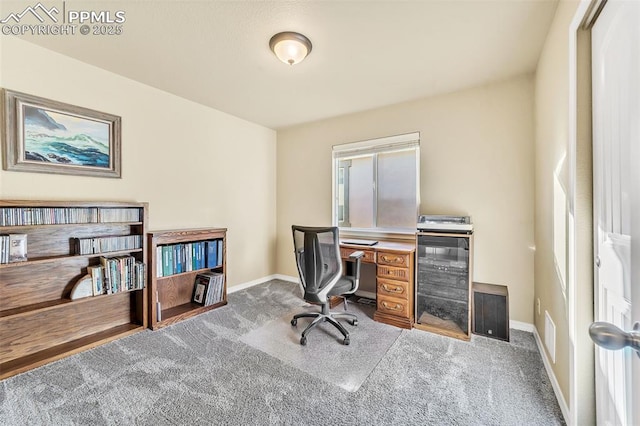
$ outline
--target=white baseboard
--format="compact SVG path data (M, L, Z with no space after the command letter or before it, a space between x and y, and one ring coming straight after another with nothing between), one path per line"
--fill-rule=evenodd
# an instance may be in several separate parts
M254 280L240 284L232 286L227 289L228 294L243 290L275 279L291 282L296 284L298 280L297 278L284 275L276 274L271 275Z
M510 328L513 329L534 333L535 332L535 328L534 324L528 323L512 320L510 320L509 323Z
M561 391L560 386L552 369L551 364L537 329L533 325L533 332L537 346L553 388L555 394L566 423L568 424L572 424L570 420L571 417L569 407Z
M281 274L276 274L272 276L274 280L275 279L281 280L283 281L287 281L293 283L299 284L299 277L290 276Z

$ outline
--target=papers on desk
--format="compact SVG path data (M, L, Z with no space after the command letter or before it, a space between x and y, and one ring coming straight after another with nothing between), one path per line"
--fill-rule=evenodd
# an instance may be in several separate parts
M372 240L353 239L350 239L346 240L341 240L341 244L357 245L368 246L372 246L378 243L378 241Z

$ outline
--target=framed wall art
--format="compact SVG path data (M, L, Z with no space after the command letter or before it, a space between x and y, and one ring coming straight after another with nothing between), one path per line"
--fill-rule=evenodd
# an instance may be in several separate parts
M3 93L4 121L3 126L3 166L5 170L119 178L121 174L121 117L35 96L4 89Z

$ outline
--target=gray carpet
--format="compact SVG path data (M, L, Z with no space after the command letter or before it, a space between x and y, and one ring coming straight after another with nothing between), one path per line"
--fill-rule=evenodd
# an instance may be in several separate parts
M351 392L306 372L243 342L241 338L269 322L282 318L301 305L296 286L277 280L229 295L229 305L156 332L146 331L90 350L0 382L0 423L4 425L128 424L151 425L213 424L244 425L370 425L374 424L389 425L544 425L563 424L561 414L531 334L512 330L512 343L507 343L476 336L468 343L416 330L403 330L356 392ZM331 339L324 344L332 353L348 348ZM352 333L352 345L357 336L357 326ZM314 333L310 338L308 348L313 348Z

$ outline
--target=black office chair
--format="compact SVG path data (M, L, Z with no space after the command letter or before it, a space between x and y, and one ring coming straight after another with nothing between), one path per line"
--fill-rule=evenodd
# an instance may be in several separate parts
M342 264L339 246L339 233L337 227L307 227L292 225L295 257L305 301L321 305L321 312L307 312L295 315L291 321L292 326L296 326L298 318L315 318L303 332L300 341L300 345L306 345L308 333L316 326L321 323L327 321L336 327L344 337L343 344L349 345L350 339L348 331L336 320L346 318L351 325L357 325L357 317L353 314L346 312L335 313L330 311L329 300L331 296L342 296L354 293L358 289L361 257L365 254L360 251L353 253L348 260L353 266L348 268L349 275L343 275ZM347 301L345 297L345 311Z

